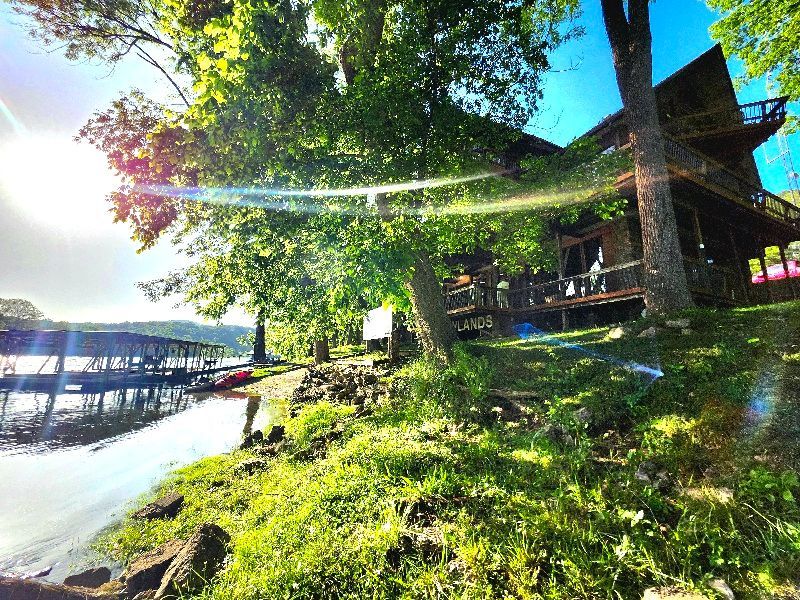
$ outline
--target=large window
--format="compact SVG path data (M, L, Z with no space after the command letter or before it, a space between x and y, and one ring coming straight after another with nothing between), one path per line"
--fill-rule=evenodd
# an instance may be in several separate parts
M564 272L564 277L569 277L593 271L598 271L605 267L603 252L603 237L598 235L580 242L568 246L563 250Z

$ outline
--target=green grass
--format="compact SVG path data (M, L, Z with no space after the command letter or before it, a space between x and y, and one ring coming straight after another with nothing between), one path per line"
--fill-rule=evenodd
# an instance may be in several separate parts
M350 407L327 404L306 407L286 425L294 446L250 478L237 473L235 465L253 456L249 450L208 458L178 472L161 487L185 493L186 506L174 521L142 523L128 520L99 543L103 550L124 561L172 537L186 537L201 521L215 521L232 534L232 554L228 565L205 591L203 597L224 599L405 597L524 598L637 598L650 585L675 585L712 595L705 583L722 576L741 598L791 598L800 568L799 446L800 302L745 310L689 312L694 334L667 331L654 338L638 338L636 333L659 322L648 318L631 325L632 335L610 341L607 328L570 332L556 338L617 360L616 364L546 341L499 340L460 347L455 365L444 371L418 361L395 373L390 383L393 397L366 417L357 418ZM537 391L543 401L514 408L485 397L490 387ZM643 460L653 461L668 472L672 485L660 492L636 479L635 472ZM540 428L547 423L560 423L575 443L563 445L550 441ZM628 360L661 368L665 375L655 381L618 364ZM309 460L307 450L334 428L341 433L322 454ZM581 406L591 409L591 423L577 423L573 412Z

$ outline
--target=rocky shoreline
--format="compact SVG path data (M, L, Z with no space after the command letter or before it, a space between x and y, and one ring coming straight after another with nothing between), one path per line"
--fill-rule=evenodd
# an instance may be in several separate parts
M0 600L166 600L199 593L224 565L230 540L229 534L214 523L204 523L186 540L173 539L133 559L118 578L112 579L110 569L104 566L92 568L68 577L60 584L41 581L35 577L23 578L0 575ZM294 373L283 389L291 394L289 414L294 416L302 405L326 402L356 406L355 418L369 413L371 405L378 403L386 390L380 379L387 373L368 366L327 364ZM296 450L291 439L286 438L284 425L273 425L267 433L258 430L245 437L239 448L252 450L258 457L243 461L234 468L243 476L249 476L269 466L268 459L284 452L290 452L295 459L311 459L323 456L328 443L337 437L337 431L328 432L312 442L308 450ZM130 514L133 520L173 519L183 507L184 496L170 492Z
M210 581L223 565L228 552L229 535L216 524L206 523L198 528L187 541L171 540L133 560L119 578L111 580L111 571L106 567L93 568L66 578L63 584L54 584L31 579L25 579L0 576L0 600L149 600L174 599L199 592ZM174 498L164 497L144 507L153 515L162 510L165 504L174 503ZM144 518L169 518L164 514Z

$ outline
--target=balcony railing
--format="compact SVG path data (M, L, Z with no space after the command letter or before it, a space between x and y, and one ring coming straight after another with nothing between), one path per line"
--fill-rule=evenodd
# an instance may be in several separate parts
M787 97L780 97L744 104L733 108L692 114L673 118L666 122L665 129L671 135L681 138L695 138L710 134L738 129L749 126L771 124L779 126L785 122L786 114Z
M526 287L511 290L489 287L483 284L474 284L446 292L444 297L447 311L451 314L478 311L517 311L544 310L582 303L633 297L644 292L642 261L635 261L604 269ZM688 259L683 260L690 292L735 302L743 301L746 296L743 284L733 270Z
M473 310L485 308L493 309L498 307L498 294L501 290L480 284L472 284L465 287L459 288L446 292L444 298L446 310L451 313L467 310Z
M555 307L561 305L637 293L642 291L642 283L641 260L629 263L532 286L512 290L489 287L482 284L474 284L445 293L445 306L449 314L477 310L507 310L514 311Z
M705 181L722 188L734 194L744 203L751 205L756 210L786 224L800 228L800 208L736 175L725 167L681 143L669 138L665 138L665 152L668 159L691 171Z
M509 293L509 305L511 309L525 309L580 302L586 299L615 296L627 292L633 293L642 288L642 279L641 260L629 263L515 290Z

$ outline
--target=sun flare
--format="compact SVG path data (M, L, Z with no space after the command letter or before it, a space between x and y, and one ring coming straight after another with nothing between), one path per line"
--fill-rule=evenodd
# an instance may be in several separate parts
M0 143L0 198L28 215L34 220L60 230L93 230L108 227L112 221L105 198L120 182L110 170L102 153L86 144L80 144L65 136L54 136L33 135L25 137L16 137Z

